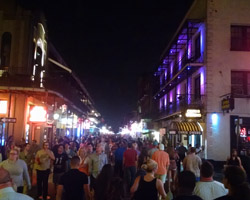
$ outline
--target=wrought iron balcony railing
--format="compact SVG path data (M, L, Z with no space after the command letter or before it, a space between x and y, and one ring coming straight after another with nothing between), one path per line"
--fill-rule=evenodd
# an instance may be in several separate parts
M181 95L176 95L176 99L171 102L167 102L169 103L165 106L163 105L161 109L159 109L159 113L158 118L163 118L168 117L168 116L178 112L183 112L187 109L189 108L198 109L203 109L205 106L206 100L206 96L204 95L188 95L182 94L184 95L179 94Z

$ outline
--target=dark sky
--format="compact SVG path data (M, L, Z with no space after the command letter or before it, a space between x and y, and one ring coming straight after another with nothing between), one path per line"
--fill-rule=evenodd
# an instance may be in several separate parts
M69 1L63 0L61 1L49 1L44 5L48 28L49 39L55 46L66 62L78 75L85 85L90 94L94 100L96 107L108 124L114 127L119 126L122 121L125 114L136 109L137 97L137 80L139 75L154 71L161 55L169 40L174 33L179 23L185 14L191 4L192 0L166 0L159 4L160 1L137 1L137 3L128 1L116 1L116 3L109 1L93 1L73 0Z

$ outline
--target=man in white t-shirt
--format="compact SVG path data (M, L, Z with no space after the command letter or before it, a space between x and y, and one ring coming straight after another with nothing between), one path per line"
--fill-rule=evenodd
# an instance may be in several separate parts
M208 200L215 199L222 196L226 195L228 192L227 188L226 190L223 184L217 181L214 181L213 178L214 169L212 164L210 162L206 161L201 165L201 178L200 182L197 182L194 190L194 194L200 197L204 200Z

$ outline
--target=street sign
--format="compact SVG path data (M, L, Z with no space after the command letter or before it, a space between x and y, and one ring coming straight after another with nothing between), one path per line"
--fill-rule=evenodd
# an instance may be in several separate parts
M6 123L16 123L16 118L0 118L0 121Z

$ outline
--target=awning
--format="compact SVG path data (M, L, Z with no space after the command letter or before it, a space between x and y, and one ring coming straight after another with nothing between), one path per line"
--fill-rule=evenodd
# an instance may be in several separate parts
M186 134L193 135L193 134L197 135L202 134L202 130L203 132L201 125L197 122L179 122L175 121L170 124L169 134Z

